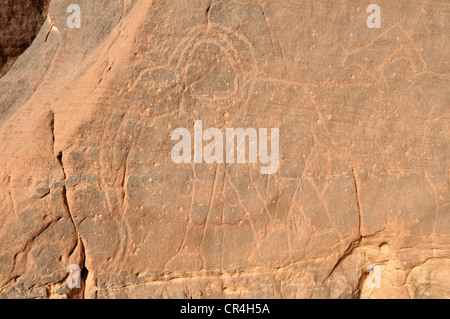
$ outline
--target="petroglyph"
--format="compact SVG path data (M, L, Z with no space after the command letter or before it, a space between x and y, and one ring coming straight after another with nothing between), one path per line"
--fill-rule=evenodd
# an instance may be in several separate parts
M99 1L77 0L82 15L80 28L67 28L67 3L52 1L37 38L0 80L0 297L28 298L124 298L132 297L191 298L430 298L449 298L449 190L450 180L448 83L450 78L448 28L449 3L440 0L414 1L377 1L381 11L381 28L367 28L367 1L212 1L208 0L188 1ZM248 160L238 164L216 161L194 161L178 164L170 158L174 143L170 135L178 128L193 128L197 119L206 128L215 128L225 135L228 128L279 128L279 166L276 174L262 175L259 163ZM76 293L65 286L68 265L79 265L82 285ZM375 264L381 285L368 285Z

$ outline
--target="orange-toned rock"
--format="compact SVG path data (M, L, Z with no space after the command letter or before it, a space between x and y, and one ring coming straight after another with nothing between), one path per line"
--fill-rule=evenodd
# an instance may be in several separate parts
M450 4L436 0L421 3L378 1L383 16L380 30L367 28L366 2L300 1L142 1L76 0L81 9L81 28L67 27L69 1L50 1L46 20L28 19L26 30L41 29L31 45L0 80L0 298L10 298L448 298L450 293L450 206L449 101L448 86L450 75L448 29ZM205 128L280 128L280 167L276 174L262 175L258 164L175 164L171 158L173 129L193 129L194 120L202 120ZM81 275L81 288L66 288L67 266L78 265ZM19 39L1 36L9 44Z

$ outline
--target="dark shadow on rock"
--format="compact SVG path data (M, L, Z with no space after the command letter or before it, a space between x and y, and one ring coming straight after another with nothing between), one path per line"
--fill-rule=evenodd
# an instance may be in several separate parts
M35 38L45 20L47 13L50 0L3 0L0 9L0 77L4 75L10 68L21 54L29 47Z

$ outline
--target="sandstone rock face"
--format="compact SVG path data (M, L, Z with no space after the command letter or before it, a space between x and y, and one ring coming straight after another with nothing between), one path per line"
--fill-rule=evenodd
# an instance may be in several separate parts
M37 34L46 16L49 0L36 0L26 1L4 0L0 9L0 29L2 30L0 33L0 75L3 75L13 63L25 50L32 42Z
M448 298L450 294L450 221L449 82L450 78L449 3L445 1L376 1L381 9L381 28L367 28L366 1L259 0L221 1L52 0L32 2L45 18L26 10L25 1L8 1L34 18L2 20L1 55L9 70L0 80L0 298ZM202 120L204 128L280 128L280 168L276 174L262 175L258 164L175 164L171 158L173 129L178 128L193 130L194 120ZM67 28L67 7L74 2L81 7L81 28ZM66 288L68 265L78 265L81 270L81 288ZM36 29L40 30L30 47L10 67L12 61ZM373 267L379 273L379 287L368 286ZM13 21L18 21L26 32L11 33Z

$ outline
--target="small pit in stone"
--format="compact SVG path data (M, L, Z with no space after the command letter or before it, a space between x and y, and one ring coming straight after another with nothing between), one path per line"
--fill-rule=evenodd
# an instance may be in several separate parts
M379 247L381 255L384 256L388 256L389 254L390 249L388 244L384 242L379 246Z

